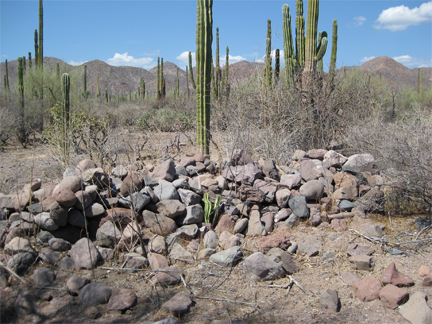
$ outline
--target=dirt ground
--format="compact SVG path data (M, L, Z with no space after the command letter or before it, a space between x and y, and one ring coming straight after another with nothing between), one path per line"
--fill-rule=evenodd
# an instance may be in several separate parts
M195 304L188 313L177 319L179 323L209 323L213 320L242 320L249 323L409 323L396 311L384 307L379 300L363 303L355 297L351 286L342 280L342 273L349 270L361 278L371 275L379 279L384 270L393 260L398 271L411 277L415 282L414 286L406 288L410 294L420 289L432 297L432 287L421 287L422 278L417 272L422 264L432 270L432 250L430 244L406 244L397 248L410 253L409 257L405 255L391 255L377 243L370 243L353 231L337 232L326 222L315 228L302 223L291 229L283 225L274 231L287 233L291 241L300 242L307 236L314 235L321 239L323 246L318 256L309 258L300 255L293 256L301 270L292 277L305 289L304 293L296 284L288 291L289 278L285 278L271 282L256 282L244 278L242 261L235 268L224 268L208 262L197 261L192 264L176 263L185 273L185 283L169 289L151 285L150 279L154 274L149 268L130 274L120 269L122 261L113 259L94 270L65 271L55 267L58 272L55 286L45 289L33 288L38 297L40 313L17 319L13 313L14 298L25 285L13 278L10 286L1 290L1 308L11 310L10 320L14 322L39 323L142 323L161 320L173 316L160 308L162 304L178 292L192 292ZM11 146L0 152L0 192L7 193L35 178L40 178L45 183L56 183L62 178L62 169L46 145L38 144L25 149ZM106 306L86 307L79 302L79 298L70 296L66 289L65 283L73 274L89 278L94 282L100 282L112 288L131 288L139 297L137 305L124 313L107 311ZM412 216L403 218L368 215L365 219L356 217L348 221L348 229L358 229L367 222L386 224L384 232L389 241L411 241L416 233ZM373 271L361 271L353 270L346 254L348 244L361 242L374 244ZM337 313L320 307L320 296L327 288L337 290L341 303L341 310ZM177 158L182 158L193 153L193 148L185 136L176 142L181 149ZM159 151L176 155L171 143L175 142L174 135L166 136L165 148ZM24 278L32 286L32 273L36 268L48 265L40 261ZM250 242L244 243L244 258L253 253ZM323 255L328 251L334 252L334 256L324 262ZM86 156L74 156L76 163ZM156 159L143 162L157 163ZM432 308L432 299L427 302Z

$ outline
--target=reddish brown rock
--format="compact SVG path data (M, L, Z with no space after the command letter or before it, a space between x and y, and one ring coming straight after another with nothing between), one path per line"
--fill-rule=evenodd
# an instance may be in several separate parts
M165 287L167 286L171 286L179 284L181 281L180 274L181 276L182 272L177 266L172 266L170 267L164 268L157 271L155 275L151 280L153 284L157 285L161 285Z
M404 289L395 286L391 284L388 284L388 285L381 289L379 293L379 297L384 306L385 306L392 309L396 309L399 305L403 304L408 300L409 296L408 292Z
M99 228L101 226L107 221L117 222L121 224L121 225L125 225L129 223L134 219L133 212L131 209L117 207L113 208L106 211L108 216L102 218L99 224Z
M258 241L258 245L260 248L265 250L270 249L276 247L286 250L291 244L289 237L286 234L282 233L272 234L274 235L265 236L261 237Z
M375 278L371 276L367 276L361 280L353 283L352 285L354 294L360 300L365 302L374 300L378 298L379 297L379 293L381 289L381 284L378 279Z
M332 219L331 222L332 227L337 231L339 232L343 231L347 231L348 230L347 221L344 219Z
M424 286L428 287L432 286L432 275L427 275L429 276L424 277L422 284L422 286Z
M349 256L360 255L367 255L371 256L375 251L375 250L372 245L368 244L360 244L352 243L354 244L349 244L347 249L347 253Z
M108 310L112 310L123 311L132 307L137 303L137 298L136 293L129 289L123 289L113 288L111 294L111 296L108 302Z
M73 191L67 188L60 188L55 192L54 196L55 200L62 206L67 207L73 207L76 202L76 197Z
M418 274L423 277L428 276L430 273L430 269L424 265L421 265L418 271Z
M121 184L120 191L121 195L126 196L136 191L138 191L142 189L143 185L143 178L139 175L135 173L132 176L128 174Z
M233 233L235 225L235 221L227 214L223 214L220 219L215 229L215 231L219 236L222 232L226 231L230 233Z
M384 285L391 284L392 284L399 287L404 286L410 286L414 285L414 283L413 279L412 279L406 275L400 273L396 270L395 263L391 262L388 266L383 273L381 277L381 280Z

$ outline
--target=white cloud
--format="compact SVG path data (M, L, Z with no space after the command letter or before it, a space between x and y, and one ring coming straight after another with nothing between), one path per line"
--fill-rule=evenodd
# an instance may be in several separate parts
M178 62L179 67L183 68L184 67L189 66L189 53L188 51L184 51L186 52L182 52L178 57L177 55L176 59ZM195 59L195 52L192 52L192 66L193 68L196 64Z
M229 64L231 64L242 61L247 60L243 57L238 55L239 56L235 56L229 55ZM224 57L221 57L220 62L221 67L225 66L226 60L226 56L222 56Z
M375 56L372 56L368 57L364 57L361 59L360 60L361 63L364 63L375 58Z
M354 17L354 23L351 25L354 27L358 27L362 25L363 25L363 24L366 20L366 18L362 16L357 16L359 17Z
M382 11L375 23L374 28L379 29L387 29L391 31L399 31L404 30L411 25L418 25L422 23L427 23L432 21L432 1L421 4L420 7L416 7L411 9L403 5L395 7L390 8Z
M141 54L144 56L159 56L160 54L160 50L156 50L151 52L145 52Z
M264 55L260 58L256 58L254 62L263 63L265 63L265 55ZM275 56L276 50L272 50L274 51L271 51L272 64L274 64L275 60ZM280 61L282 64L284 57L284 50L280 50ZM244 57L243 60L245 60Z
M131 66L144 68L149 69L147 68L152 68L157 65L153 62L153 58L146 57L144 58L134 58L133 56L129 56L127 52L123 54L115 53L114 57L106 60L106 63L110 65L117 66Z
M89 61L83 61L77 62L73 61L69 61L68 64L75 66L78 66L83 64Z
M432 60L431 60L420 58L411 57L410 55L403 55L401 56L393 57L393 59L409 68L424 67L432 67Z

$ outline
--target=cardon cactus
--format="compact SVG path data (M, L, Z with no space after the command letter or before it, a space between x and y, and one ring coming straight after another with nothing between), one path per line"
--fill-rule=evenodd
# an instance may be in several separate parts
M43 1L41 0L39 0L39 43L38 62L38 66L42 71L43 67Z
M19 112L17 132L17 137L20 143L21 143L24 147L27 139L26 137L25 126L25 119L24 96L24 90L23 67L23 61L22 57L18 57L18 91L20 103Z
M197 15L196 38L196 94L197 116L197 143L202 154L209 154L210 132L210 101L212 69L212 42L213 38L212 31L212 10L213 0L197 0Z
M289 11L289 6L285 3L282 8L283 16L283 31L284 51L285 67L285 71L286 83L288 87L294 86L294 78L296 71L296 64L297 64L295 55L291 24L291 15Z
M63 97L62 114L62 129L63 135L62 133L63 139L62 137L63 145L62 147L63 151L63 156L65 164L67 165L69 161L69 132L70 110L70 77L68 73L64 73L62 76L62 93Z
M32 66L32 59L31 52L28 52L29 67L31 70Z
M38 64L38 55L39 51L38 40L38 34L37 29L35 29L34 36L34 40L35 56L35 65L37 68Z
M188 58L189 62L189 67L191 82L193 89L196 90L196 85L193 74L192 63L192 54L189 50Z
M330 66L329 71L333 79L335 72L336 68L337 48L337 41L338 37L337 33L338 27L337 20L335 19L333 20L332 41L331 55L330 62Z
M272 65L271 50L271 20L267 20L267 31L266 46L265 67L265 82L267 89L271 88L272 81L271 83L272 77L272 70L271 63Z

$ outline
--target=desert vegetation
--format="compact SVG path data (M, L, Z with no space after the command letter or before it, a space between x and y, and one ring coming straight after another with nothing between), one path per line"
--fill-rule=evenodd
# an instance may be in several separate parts
M303 16L303 1L296 0L295 33L288 4L280 10L283 21L284 61L281 65L278 48L273 63L271 21L267 21L266 55L264 64L259 65L245 78L234 73L229 61L229 47L226 47L225 66L220 68L219 41L219 27L216 36L216 54L212 55L212 1L198 0L196 68L192 67L192 55L189 51L189 65L184 73L186 86L180 84L181 69L175 68L176 82L168 83L167 62L159 57L154 80L146 79L144 71L134 84L134 90L116 92L99 85L107 81L97 73L97 87L89 87L90 72L85 64L76 70L65 64L43 64L43 13L41 0L39 32L35 31L35 59L19 57L15 66L6 61L2 92L0 96L0 150L8 152L20 146L28 150L40 146L47 147L63 171L72 169L83 156L97 163L98 168L94 175L106 190L105 176L123 170L121 182L109 185L107 191L117 191L121 200L141 189L134 182L139 173L148 174L150 167L168 163L172 170L175 162L192 157L183 150L185 140L212 164L218 175L231 167L233 152L245 152L254 160L270 161L276 171L300 163L294 152L318 149L333 150L347 157L359 152L372 154L376 161L383 187L382 195L363 211L381 219L417 215L432 216L432 118L432 88L424 83L422 69L418 69L416 89L406 86L395 87L373 71L344 67L337 70L337 20L333 20L332 37L317 30L319 1L310 1L306 22ZM203 210L205 223L216 228L224 204L233 198L222 197L220 192L203 192L200 177L193 179ZM142 242L151 240L141 232L140 214L134 208L135 200L123 203L134 212L128 216L128 225L119 225L122 232L139 232L138 239L123 248L129 252L139 245L142 255L148 256ZM331 38L330 68L328 73L324 72L322 64ZM210 290L205 281L193 283L180 277L186 289L203 285ZM18 186L2 187L4 193L17 192ZM229 189L240 197L242 193L235 183ZM331 211L331 193L327 193L329 198L326 213ZM290 277L290 288L294 283L302 289L300 284ZM145 192L144 196L154 198L154 193ZM224 178L234 180L234 176L225 174ZM218 272L217 276L223 279L226 274ZM251 215L250 204L244 203Z

